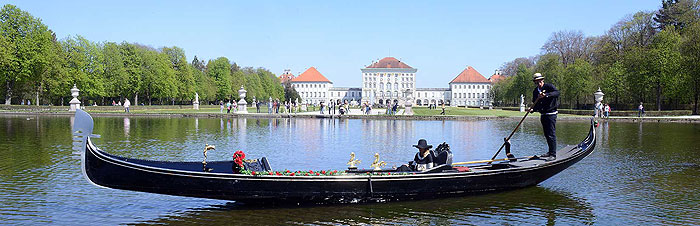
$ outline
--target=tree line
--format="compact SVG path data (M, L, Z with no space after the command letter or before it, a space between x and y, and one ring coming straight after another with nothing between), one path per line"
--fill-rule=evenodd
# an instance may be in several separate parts
M600 87L605 94L605 101L618 109L630 109L637 106L641 101L654 107L647 107L656 110L685 109L692 108L694 114L698 114L698 99L700 95L700 3L696 0L663 0L660 8L655 11L641 11L625 17L611 27L605 34L598 36L586 36L580 31L559 31L553 33L541 48L542 53L533 57L522 57L503 64L501 70L507 78L495 84L490 93L497 105L516 105L520 103L520 95L524 94L529 101L534 85L531 81L532 74L538 72L546 76L546 81L554 84L561 92L560 102L563 107L572 108L587 108L593 103L592 93Z
M232 100L239 100L238 91L243 85L247 91L246 101L251 102L253 97L266 100L270 98L284 100L286 96L295 96L296 92L285 95L285 90L276 75L264 68L242 67L224 57L206 61L196 58L189 62L183 49L175 46L171 47L154 48L136 43L94 42L78 35L57 40L55 34L37 18L13 5L7 4L0 11L0 84L4 85L0 89L5 105L18 104L25 99L29 99L37 105L42 104L65 105L70 99L70 90L75 83L80 90L80 97L83 104L99 103L101 105L109 105L114 100L130 99L133 104L188 104L194 99L197 92L201 101Z

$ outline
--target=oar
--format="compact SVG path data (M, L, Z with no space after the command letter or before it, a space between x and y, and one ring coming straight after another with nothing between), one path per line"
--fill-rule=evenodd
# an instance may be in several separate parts
M524 116L515 128L505 140L505 141L491 159L491 160L493 160L488 163L493 162L496 157L500 152L506 144L514 134L520 126L525 119L529 114L532 109L538 102L541 98L539 96L532 105L533 106L529 107Z

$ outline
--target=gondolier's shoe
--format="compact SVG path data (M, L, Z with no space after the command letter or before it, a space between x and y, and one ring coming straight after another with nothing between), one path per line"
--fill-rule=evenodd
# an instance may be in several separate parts
M544 154L540 156L541 158L546 160L548 161L555 160L556 158L556 154L547 153L545 154Z

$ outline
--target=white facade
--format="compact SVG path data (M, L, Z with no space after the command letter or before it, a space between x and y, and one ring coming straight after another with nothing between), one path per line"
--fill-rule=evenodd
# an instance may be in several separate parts
M444 88L417 88L413 94L414 104L420 106L426 106L431 104L436 105L441 105L444 103L449 106L451 102L451 94L450 89Z
M332 82L294 82L293 80L292 85L299 94L301 98L301 102L307 104L317 104L321 102L326 102L327 104L330 99L329 91L332 87Z
M362 79L363 83L362 90L363 103L380 104L386 104L388 100L391 103L397 102L402 98L404 98L404 92L408 89L415 90L415 78L417 69L409 68L365 68L360 70L362 71Z
M440 105L444 104L455 107L460 106L488 106L491 101L490 92L492 80L486 78L473 68L469 66L450 82L448 88L416 88L416 75L417 69L413 68L393 57L387 57L361 69L362 77L362 88L334 88L332 83L313 67L311 67L297 78L292 77L291 83L302 98L302 103L309 104L317 104L321 102L338 101L356 101L364 103L385 105L389 103L398 103L402 106L407 98L406 94L411 92L412 103L417 106ZM492 78L494 82L502 78L497 70Z
M342 102L348 101L346 102L350 103L352 101L358 101L362 99L361 93L362 93L360 88L335 87L329 89L328 94L329 92L329 100L331 101L335 101L339 100Z
M490 101L489 92L491 88L491 83L459 83L450 83L450 87L452 99L450 106L472 106L476 107L481 106L488 106Z

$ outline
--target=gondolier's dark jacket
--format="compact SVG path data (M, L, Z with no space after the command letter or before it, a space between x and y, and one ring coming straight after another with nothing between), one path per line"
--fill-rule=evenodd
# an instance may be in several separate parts
M532 101L535 102L541 89L544 90L545 96L541 99L539 101L533 108L533 110L538 112L542 114L552 113L556 112L559 104L558 98L560 94L559 90L557 90L555 86L549 83L545 83L540 90L537 86L533 91Z

